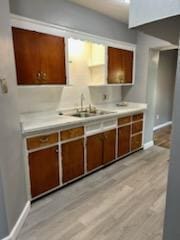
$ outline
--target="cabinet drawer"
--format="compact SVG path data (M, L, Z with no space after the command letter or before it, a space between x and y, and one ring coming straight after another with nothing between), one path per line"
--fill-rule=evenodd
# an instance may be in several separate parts
M132 124L132 134L139 133L137 132L142 132L143 128L143 121L138 121L140 122L136 122Z
M82 136L84 135L84 127L78 127L80 128L75 128L62 131L61 132L60 137L61 135L61 140L64 141L62 140L66 140Z
M27 139L27 146L28 150L29 150L45 146L59 142L58 141L58 133L54 133L52 134L39 136Z
M127 124L131 122L131 116L126 116L128 117L119 118L118 120L118 124L119 126Z
M142 134L140 134L133 136L131 139L131 151L134 151L140 149L142 146Z
M143 113L138 113L140 114L133 115L133 118L132 116L133 121L137 121L143 119Z

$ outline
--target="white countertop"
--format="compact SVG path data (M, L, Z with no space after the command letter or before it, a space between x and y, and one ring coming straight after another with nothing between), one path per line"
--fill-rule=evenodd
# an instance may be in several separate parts
M70 125L85 123L91 122L93 121L106 119L125 115L137 112L144 111L147 109L147 104L133 103L128 102L128 106L124 106L122 107L116 106L116 103L110 103L106 104L96 105L96 108L102 110L110 112L109 114L96 116L85 118L74 117L65 115L59 115L58 113L64 110L60 109L56 111L41 112L31 113L22 114L21 117L21 122L22 134L25 135L31 135L31 134L45 130L49 130L57 128L64 127ZM68 110L67 108L66 111Z

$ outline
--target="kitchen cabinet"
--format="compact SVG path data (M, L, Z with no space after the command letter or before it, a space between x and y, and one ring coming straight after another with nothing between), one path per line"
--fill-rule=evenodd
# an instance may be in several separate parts
M103 134L95 134L97 135L89 136L87 139L87 170L88 172L99 167L103 165L103 144L104 138Z
M141 148L142 146L142 134L141 133L133 136L132 135L131 142L131 151L135 151Z
M117 118L109 119L97 121L83 125L71 125L58 130L42 133L38 135L30 136L26 137L26 151L28 152L29 172L29 178L30 182L32 199L36 198L65 185L79 178L87 175L95 170L100 169L105 166L116 160L121 159L130 154L141 149L143 145L143 129L144 117L143 113L137 113L126 116L127 115ZM101 132L98 134L99 128ZM58 149L60 149L60 153L58 153Z
M70 139L79 137L84 135L84 127L77 127L79 128L74 128L61 131L60 137L62 141L64 141Z
M17 79L18 85L29 85L52 84L66 84L65 55L65 43L63 37L55 36L47 34L16 28L12 28L14 46L15 58L16 63Z
M136 134L136 133L144 131L143 130L143 121L137 121L139 122L132 123L132 134Z
M62 144L62 161L63 179L63 183L65 183L80 176L84 174L84 139L78 139L80 140L76 140L72 141Z
M103 161L104 164L108 163L112 161L116 158L116 130L114 129L115 130L111 130L104 133L104 144L103 148L104 152Z
M28 138L26 142L27 144L27 149L30 150L39 148L47 146L58 142L58 133L53 133L51 134L45 135Z
M144 116L143 113L139 113L132 116L132 128L131 145L131 151L133 152L140 149L142 146L142 140L143 134L142 136L143 130L143 120Z
M87 170L90 171L110 162L116 159L116 131L115 129L106 132L91 136L87 138Z
M58 146L54 146L49 148L29 153L29 164L30 178L31 190L31 194L33 198L52 189L56 187L60 184L59 175L59 167L58 150Z
M131 125L126 125L128 126L123 126L118 129L118 156L121 157L128 154L129 152L130 154L130 147L131 131Z
M108 47L108 83L111 84L132 84L133 82L133 51L125 50L112 47Z

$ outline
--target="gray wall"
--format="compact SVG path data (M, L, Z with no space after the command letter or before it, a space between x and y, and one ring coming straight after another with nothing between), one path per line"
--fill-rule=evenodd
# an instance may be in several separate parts
M180 229L179 225L180 221L180 209L179 205L180 201L180 192L179 188L180 184L180 145L179 147L180 139L180 113L179 109L180 105L180 51L179 49L178 64L177 73L176 77L175 94L174 106L173 121L172 145L171 151L170 162L170 164L168 182L168 188L166 206L165 226L164 229L164 240L179 240L180 238Z
M158 75L156 91L155 105L154 127L172 120L173 103L174 97L174 92L175 82L177 63L177 50L170 50L166 51L161 51L160 54L159 62ZM157 116L158 114L159 118L158 120Z
M131 0L130 10L130 14L129 23L130 27L134 27L158 20L164 18L166 18L180 14L180 1L178 0L152 0L147 1L141 0Z
M1 175L0 184L1 198L3 198L4 205L4 213L6 214L6 218L2 219L3 215L0 215L0 225L1 233L5 233L4 230L10 232L17 220L27 201L27 197L25 183L24 162L22 156L22 141L20 128L19 121L19 115L17 107L17 92L15 68L13 52L11 31L10 26L9 9L9 5L7 0L1 0L0 15L0 57L1 61L0 68L0 75L6 78L8 83L9 90L8 94L3 95L0 90L0 165Z
M153 22L148 24L142 25L136 29L145 33L161 39L167 40L173 44L178 45L179 35L178 28L174 27L176 26L180 26L180 15L176 16ZM166 29L166 31L162 31L162 29Z
M8 235L8 225L6 215L4 200L4 195L2 183L1 172L0 174L0 239L1 239Z
M91 10L69 2L62 0L30 0L32 1L26 0L10 0L10 5L12 13L39 20L68 27L90 33L99 35L105 37L111 38L117 40L125 41L133 43L137 42L136 41L136 31L129 30L127 25Z
M136 102L147 103L148 105L145 130L145 143L152 141L152 137L154 122L154 114L155 110L154 97L154 91L156 87L157 74L158 68L158 57L155 52L151 53L151 49L157 49L157 54L160 47L167 46L169 43L142 33L138 33L137 39L136 58L136 68L135 85L132 87L123 87L122 92L123 99L126 101L132 101ZM150 71L149 66L151 69Z

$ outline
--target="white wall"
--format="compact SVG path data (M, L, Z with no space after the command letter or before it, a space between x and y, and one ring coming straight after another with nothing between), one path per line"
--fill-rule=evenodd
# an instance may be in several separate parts
M27 196L25 180L25 174L23 154L22 147L22 139L20 125L19 113L17 107L17 92L16 79L14 59L11 33L10 24L9 5L7 0L1 0L0 3L0 57L1 61L0 66L0 75L7 80L8 88L9 89L8 94L2 94L0 89L0 196L0 201L2 200L4 203L1 202L0 207L4 204L4 209L0 211L2 215L0 214L0 232L4 235L0 235L0 239L5 238L4 234L9 234L20 215L25 205L27 200ZM2 228L7 231L2 231ZM7 216L2 216L5 214Z
M180 1L178 0L151 0L147 1L143 0L131 0L130 11L130 18L129 23L130 27L135 27L139 25L143 25L144 24L173 16L178 15L180 14Z
M83 93L85 97L85 104L88 105L89 103L94 104L99 104L107 102L117 102L121 101L121 87L98 87L76 86L71 86L67 87L36 87L32 88L24 87L20 87L18 90L18 101L19 109L21 113L41 111L56 110L58 109L69 108L80 106L80 95ZM103 101L103 94L106 94L110 97L105 101Z

